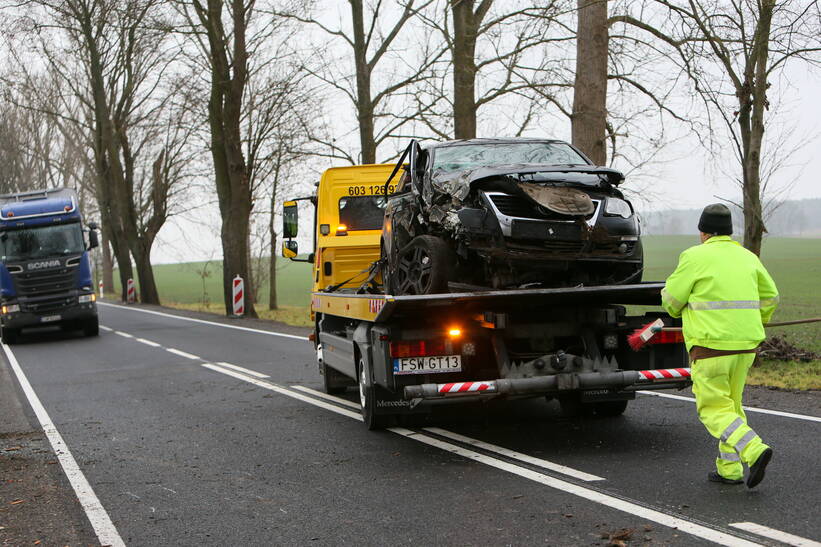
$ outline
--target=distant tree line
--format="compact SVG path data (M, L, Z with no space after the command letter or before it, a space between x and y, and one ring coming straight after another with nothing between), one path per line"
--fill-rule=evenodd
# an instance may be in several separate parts
M777 162L765 132L781 107L771 87L790 62L816 68L821 62L821 10L814 0L552 0L536 3L519 0L294 0L20 0L1 9L4 46L0 111L0 192L65 185L77 188L87 213L102 222L105 282L110 286L115 262L122 282L137 273L143 302L160 303L150 253L162 228L173 215L187 213L212 197L220 212L225 313L231 313L231 279L237 274L247 279L248 315L255 316L255 289L266 276L272 288L269 307L276 307L275 276L278 196L297 185L313 182L327 163L369 163L394 159L409 137L442 139L563 132L597 164L618 165L633 175L651 172L655 155L664 147L671 126L698 136L706 149L723 159L729 149L737 162L726 173L740 185L744 244L759 253ZM270 255L269 268L254 267L260 255Z

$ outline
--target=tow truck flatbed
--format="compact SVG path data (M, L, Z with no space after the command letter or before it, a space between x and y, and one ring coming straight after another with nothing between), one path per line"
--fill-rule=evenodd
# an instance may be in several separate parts
M518 289L437 294L433 295L412 295L400 296L369 294L353 294L349 292L313 292L311 309L315 313L327 313L342 317L379 323L395 318L412 316L419 313L430 312L432 308L446 308L449 313L461 314L475 312L503 312L525 308L536 309L554 306L617 305L637 305L660 306L660 292L665 284L657 282L638 283L640 284L559 288Z

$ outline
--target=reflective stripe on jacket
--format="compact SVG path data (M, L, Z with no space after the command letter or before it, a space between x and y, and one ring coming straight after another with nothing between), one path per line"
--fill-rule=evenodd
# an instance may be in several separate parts
M669 277L662 292L662 306L673 317L682 317L685 342L688 351L693 345L722 350L752 349L765 339L763 324L769 322L778 302L778 293L775 284L757 256L727 236L714 236L702 244L690 248L681 253L677 268Z

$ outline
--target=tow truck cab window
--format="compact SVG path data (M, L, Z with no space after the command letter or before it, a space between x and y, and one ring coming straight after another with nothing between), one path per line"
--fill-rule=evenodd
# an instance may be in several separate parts
M342 197L339 201L339 220L340 224L345 225L348 231L365 230L379 230L382 228L384 215L385 199L381 196L374 196Z

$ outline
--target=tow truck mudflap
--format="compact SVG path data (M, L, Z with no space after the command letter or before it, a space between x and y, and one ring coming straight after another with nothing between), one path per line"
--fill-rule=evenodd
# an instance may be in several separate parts
M567 373L529 378L503 379L406 386L403 393L406 400L430 400L446 398L471 398L484 399L496 396L508 396L556 393L573 390L613 389L631 391L641 389L686 388L691 382L689 368L677 368L634 371L594 372L582 373Z

